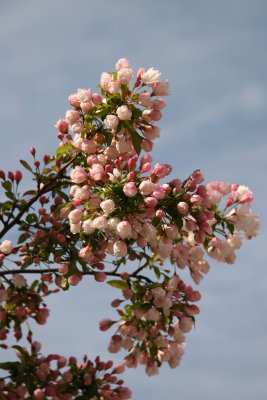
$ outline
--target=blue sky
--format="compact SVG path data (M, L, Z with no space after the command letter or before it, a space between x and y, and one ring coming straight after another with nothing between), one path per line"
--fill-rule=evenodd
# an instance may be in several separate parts
M223 400L227 398L238 400L264 399L267 394L267 304L266 300L267 278L265 249L266 243L267 102L267 52L267 4L265 0L187 1L107 1L71 0L18 1L0 2L0 45L1 53L0 74L1 168L14 170L19 167L18 158L28 158L27 151L34 144L40 153L53 153L57 145L56 133L53 126L58 118L63 117L68 106L66 97L80 87L96 88L101 72L112 70L117 59L123 57L129 58L133 67L155 67L170 81L172 93L161 123L162 133L154 148L154 162L170 162L174 165L173 177L184 178L196 168L200 168L208 181L223 180L249 185L255 194L255 210L261 214L261 230L256 240L244 243L234 266L212 263L212 270L200 286L202 294L201 311L194 331L188 337L185 356L179 368L172 370L164 368L158 377L146 378L142 368L127 372L125 380L134 392L133 399L150 398L161 400L166 397L187 400ZM108 335L97 332L98 321L110 314L109 303L117 294L88 280L65 295L57 295L49 301L52 311L48 324L38 330L38 337L42 339L44 351L94 356L99 353L107 358Z

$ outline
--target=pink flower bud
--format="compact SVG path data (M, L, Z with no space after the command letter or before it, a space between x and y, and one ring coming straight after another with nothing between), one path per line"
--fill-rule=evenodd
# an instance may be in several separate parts
M62 134L66 134L68 131L68 124L66 120L60 119L59 119L56 124L55 126Z
M16 170L14 174L14 177L17 183L20 181L21 181L22 177L22 175L21 171L17 170Z
M165 215L164 211L160 209L161 210L157 210L156 213L156 217L161 219L161 217L162 219Z
M80 282L82 278L83 277L76 274L74 274L68 277L68 283L73 286L79 285L77 284Z
M100 105L102 102L102 97L101 95L97 93L93 93L92 96L92 100L95 105Z
M67 264L60 264L58 268L58 272L62 274L64 274L68 273L69 267L69 265Z
M157 205L158 201L155 197L146 197L145 200L146 205L149 207L155 207Z
M36 312L36 316L35 318L38 324L42 325L45 324L50 312L48 308L45 307L41 309Z
M38 388L36 390L35 388L33 395L34 393L34 399L38 400L42 400L46 398L46 397L42 389Z
M193 206L197 206L202 204L203 198L200 196L196 194L195 194L191 196L190 201Z
M177 209L180 214L185 215L188 213L189 207L187 203L185 202L179 202L177 205Z
M8 179L11 179L9 180L14 181L14 173L10 171L8 173Z
M106 331L107 330L112 326L114 322L112 320L108 319L102 319L104 320L100 321L99 325L99 329L102 331Z
M143 173L150 171L151 167L151 163L146 163L144 164L143 165L141 171Z
M36 149L33 147L30 148L30 152L34 157L36 153Z
M95 273L94 277L97 282L103 282L105 281L107 277L105 273L103 272L98 272L96 273Z
M148 139L146 139L142 141L141 146L141 147L144 151L149 152L153 149L153 142L150 140Z

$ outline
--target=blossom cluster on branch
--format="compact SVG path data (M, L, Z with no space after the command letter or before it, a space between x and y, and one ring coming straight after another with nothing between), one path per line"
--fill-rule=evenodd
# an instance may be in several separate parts
M210 268L209 258L232 265L244 238L249 239L256 236L259 226L258 215L251 211L253 195L247 186L214 181L205 185L201 170L194 170L187 179L167 178L172 172L171 164L153 163L151 152L155 141L160 135L160 128L156 124L162 117L162 111L167 104L164 98L169 94L169 82L161 79L159 70L139 68L135 74L127 59L119 59L114 72L102 73L99 86L100 94L87 89L79 89L68 98L71 109L67 110L65 117L56 123L60 145L54 156L44 155L43 160L38 160L35 147L30 150L33 160L32 167L25 159L20 162L32 175L36 187L20 195L18 188L22 178L21 171L9 172L0 171L1 184L7 199L0 203L1 242L0 247L0 346L5 350L7 337L13 332L16 342L23 338L22 324L28 329L27 340L32 350L16 345L19 361L0 363L0 369L9 370L9 377L0 379L0 391L6 399L128 399L132 393L112 373L143 364L148 375L155 375L164 361L173 369L179 364L184 352L185 334L191 330L200 309L194 303L200 300L200 293L184 283L179 274L180 270L187 268L194 283L198 285ZM106 282L122 293L110 303L117 310L118 319L106 318L100 322L100 330L116 329L111 338L108 348L112 354L124 349L127 353L121 366L102 375L98 372L111 368L111 362L103 363L97 359L95 364L86 358L83 364L77 364L74 358L67 359L58 355L43 356L34 344L29 323L30 317L40 324L45 324L49 313L44 297L78 284L85 275L90 275L98 282ZM19 232L17 243L10 240L11 231L15 226ZM25 277L39 273L40 279L32 281ZM57 369L50 365L51 361L57 361Z

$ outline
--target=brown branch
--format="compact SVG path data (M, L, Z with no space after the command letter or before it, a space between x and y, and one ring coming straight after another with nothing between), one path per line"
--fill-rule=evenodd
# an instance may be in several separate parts
M26 270L14 269L10 270L0 271L0 277L2 276L20 274L38 274L53 273L57 273L59 272L57 268L48 268L44 269L24 269ZM135 273L133 274L128 274L133 278L139 278L145 280L150 283L152 282L149 278L143 275L139 275ZM118 273L114 271L102 271L108 276L120 277L120 273ZM95 275L95 274L100 271L80 271L78 272L82 275Z
M0 234L0 239L14 226L17 224L23 215L31 206L33 204L44 194L54 189L58 183L57 181L65 171L72 162L77 158L77 154L55 175L55 176L51 178L50 182L46 184L43 188L39 190L37 194L30 199L20 211L17 215L8 225L4 227ZM54 182L54 184L50 184Z

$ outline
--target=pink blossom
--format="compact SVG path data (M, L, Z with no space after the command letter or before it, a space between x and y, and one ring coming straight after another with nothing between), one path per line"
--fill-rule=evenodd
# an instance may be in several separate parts
M127 221L122 221L118 223L117 227L117 231L121 239L131 238L133 233L132 230L131 224Z
M74 209L76 210L73 210L69 213L68 217L71 224L76 224L80 222L82 217L83 211L79 209Z
M84 127L83 123L81 121L78 121L74 122L71 126L71 130L75 133L81 133L83 131Z
M118 60L116 64L116 71L118 71L124 68L129 68L129 60L125 58L122 58Z
M88 154L95 153L96 149L96 143L92 140L84 140L81 144L81 150L87 153Z
M133 70L129 68L121 68L118 72L118 80L122 85L126 85L131 81L133 74Z
M75 234L80 232L82 222L81 224L81 221L75 224L70 223L70 229L71 233Z
M237 189L238 190L233 191L234 199L240 203L240 204L244 203L248 203L252 201L253 199L253 194L248 187L243 185L239 185Z
M67 121L63 120L64 119L59 119L56 124L55 126L58 130L64 134L66 134L68 131L68 125Z
M138 97L138 103L144 107L149 108L151 107L152 103L151 97L149 93L150 92L144 91L140 93Z
M73 106L75 108L79 108L80 103L76 96L76 94L73 94L69 96L68 100L71 106Z
M72 182L76 183L80 183L84 182L87 178L87 174L85 170L79 166L76 166L72 171L70 175Z
M165 106L166 108L167 102L165 100L161 99L156 99L152 101L151 109L152 107L155 110L160 110L164 108Z
M79 256L85 260L83 261L90 262L92 253L92 248L89 246L85 246L87 247L83 247L79 252Z
M158 310L154 307L152 307L146 312L145 316L146 320L151 321L156 321L156 322L160 320L160 314Z
M136 186L134 182L130 182L126 183L123 187L123 191L125 195L129 197L133 197L137 194L137 190Z
M156 126L148 125L147 125L143 127L143 133L144 137L150 140L155 140L155 139L160 137L160 128Z
M91 170L90 168L90 172L91 178L95 180L96 181L98 181L102 179L105 173L103 166L100 164L93 164Z
M155 207L157 205L158 201L155 197L146 197L144 201L145 201L146 205L150 207Z
M12 281L15 286L15 287L20 288L26 286L27 283L26 280L23 275L19 274L15 274L12 279Z
M104 216L100 216L98 217L97 217L93 220L93 224L92 224L95 229L104 230L108 227L107 226L108 222L106 217Z
M151 68L142 73L141 78L144 84L149 85L147 86L151 86L155 83L158 82L159 78L161 74L158 70L154 70L154 68Z
M85 102L80 104L80 108L81 108L83 112L87 113L91 111L94 106L94 105L91 101L89 102Z
M118 117L114 115L110 114L109 114L104 121L104 123L108 129L116 129L118 125L119 121Z
M67 124L73 125L78 119L79 121L80 116L80 113L78 111L72 110L68 110L65 117L67 122L69 123Z
M76 98L77 98L79 102L84 103L90 102L91 100L92 94L90 90L84 89L78 89L76 94Z
M142 195L146 196L152 193L155 187L155 186L152 182L148 180L143 180L139 186L139 189Z
M82 225L82 228L85 234L89 235L95 231L95 229L93 225L93 221L92 219L88 219L84 221Z
M129 142L124 140L120 140L116 142L116 149L117 149L119 153L126 153L130 151L132 147L132 144Z
M101 75L100 81L100 85L101 85L103 89L107 90L107 86L109 82L113 80L113 77L111 73L109 73L103 72Z
M113 200L112 199L108 199L103 201L100 203L100 206L104 212L109 214L113 212L115 208L115 204Z
M141 144L141 148L145 151L148 152L152 151L153 147L153 142L151 140L147 139L146 139L144 140L143 140Z
M8 240L5 240L1 243L0 248L0 252L7 255L11 253L13 249L13 245L12 241Z
M107 84L106 86L106 90L110 93L113 94L119 93L121 90L119 82L114 80L110 80Z
M118 240L120 241L116 241L113 246L113 252L115 256L122 257L126 256L128 251L126 243L124 241Z
M164 81L160 81L153 84L153 94L157 96L166 96L170 94L170 91L169 84L168 80L162 80Z
M122 120L130 120L132 116L132 112L131 111L126 105L121 105L123 106L118 107L116 112L118 116L119 119Z

